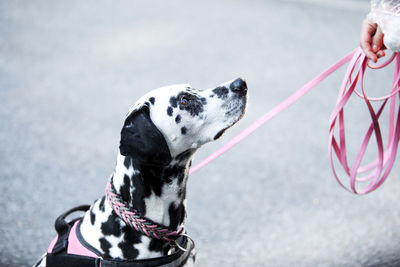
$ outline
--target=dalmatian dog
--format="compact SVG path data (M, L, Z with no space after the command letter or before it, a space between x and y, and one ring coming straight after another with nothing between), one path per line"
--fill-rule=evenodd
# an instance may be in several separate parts
M195 153L203 144L217 139L229 128L242 118L245 112L247 100L247 84L241 77L211 89L205 90L197 90L186 84L174 85L160 88L152 91L140 98L133 107L129 110L121 131L120 145L115 169L111 176L113 187L115 191L128 206L150 220L171 229L184 229L186 214L186 185L190 166ZM79 225L81 236L86 244L104 259L138 260L156 258L168 255L177 248L170 242L149 237L126 223L115 211L106 196L101 196L90 208L83 217ZM179 266L191 266L194 262L194 257ZM47 266L45 257L34 266Z

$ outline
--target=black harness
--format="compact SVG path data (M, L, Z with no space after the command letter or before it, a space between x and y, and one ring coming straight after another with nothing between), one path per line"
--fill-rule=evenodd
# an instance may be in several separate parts
M68 245L68 238L70 234L72 226L78 221L82 219L82 217L77 218L69 222L65 220L67 216L77 211L82 211L86 212L91 207L88 205L82 205L74 208L64 213L57 218L55 224L55 228L58 235L57 240L52 250L46 254L46 266L51 267L85 267L89 266L96 267L151 267L159 266L166 267L179 267L184 265L190 257L195 257L194 244L192 240L183 235L177 241L180 247L181 247L185 250L178 249L171 254L166 256L148 259L136 260L104 259L100 256L96 257L92 257L72 254L67 253ZM83 246L97 255L99 255L96 249L87 244L77 230L77 236L79 241Z

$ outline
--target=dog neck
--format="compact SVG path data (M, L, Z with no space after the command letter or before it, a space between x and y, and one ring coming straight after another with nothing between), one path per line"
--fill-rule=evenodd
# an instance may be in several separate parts
M133 157L118 155L116 167L112 177L112 183L117 194L127 204L129 209L135 209L140 215L172 230L183 229L186 215L186 184L191 160L195 150L189 150L173 158L168 166L141 166L133 161ZM167 255L171 247L169 242L148 237L127 224L112 209L105 196L94 203L89 211L85 214L80 227L83 238L87 243L96 249L106 258L137 259L143 259Z
M143 216L153 221L166 226L171 229L176 229L184 225L186 214L186 186L189 168L194 151L187 151L175 157L168 166L154 166L137 164L131 157L119 155L117 160L117 164L113 176L113 184L117 192L129 206L129 208L134 209Z

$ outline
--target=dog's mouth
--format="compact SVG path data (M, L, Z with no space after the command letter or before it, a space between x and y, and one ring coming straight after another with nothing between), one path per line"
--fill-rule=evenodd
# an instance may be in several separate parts
M216 140L220 138L229 127L225 128L220 131L215 135L214 140Z

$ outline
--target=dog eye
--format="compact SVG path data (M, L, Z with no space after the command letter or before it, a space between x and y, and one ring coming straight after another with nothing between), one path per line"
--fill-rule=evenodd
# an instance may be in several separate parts
M182 96L180 100L180 104L184 105L185 106L189 104L190 103L190 99L185 96Z

